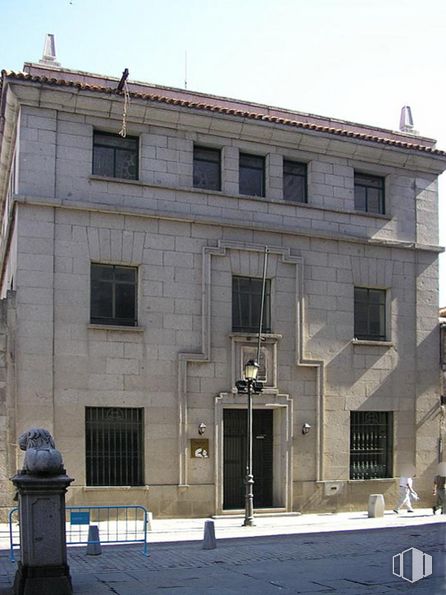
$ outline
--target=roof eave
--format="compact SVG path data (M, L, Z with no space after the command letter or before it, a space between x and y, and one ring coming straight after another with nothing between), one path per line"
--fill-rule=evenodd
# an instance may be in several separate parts
M311 123L264 113L215 105L199 101L193 101L186 99L164 96L151 93L131 92L130 96L134 99L138 99L204 111L216 112L234 117L238 116L252 120L275 123L320 132L324 132L337 136L385 144L402 148L440 156L446 156L446 152L436 149L433 140L422 137L417 137L397 134L406 140L398 140L375 134L381 132L386 133L383 129L369 128L369 133L357 131L353 129L355 125L351 123L352 129L344 128L336 128L332 126ZM3 76L20 81L46 86L64 88L75 88L81 91L87 91L112 95L117 94L116 87L112 86L105 87L72 80L62 80L54 77L38 76L27 73L17 73L2 71ZM49 70L47 74L60 73L60 71ZM115 84L114 79L100 79ZM389 136L396 136L392 131L387 131ZM252 107L260 107L253 104Z

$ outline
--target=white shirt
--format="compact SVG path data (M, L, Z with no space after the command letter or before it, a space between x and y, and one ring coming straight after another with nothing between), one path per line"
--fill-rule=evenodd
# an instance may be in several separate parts
M399 482L400 487L405 487L403 488L409 487L410 491L412 489L413 481L411 477L400 477L400 484Z

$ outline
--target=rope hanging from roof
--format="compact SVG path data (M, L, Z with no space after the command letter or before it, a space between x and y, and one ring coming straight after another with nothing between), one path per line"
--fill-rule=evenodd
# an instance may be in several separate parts
M124 100L124 105L122 119L122 125L121 129L118 134L122 137L126 139L127 131L127 117L128 107L130 103L130 96L126 79L123 86Z

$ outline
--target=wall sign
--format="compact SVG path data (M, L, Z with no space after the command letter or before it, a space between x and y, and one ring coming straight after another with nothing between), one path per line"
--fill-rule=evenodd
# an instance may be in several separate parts
M190 442L191 458L209 458L209 439L191 439Z

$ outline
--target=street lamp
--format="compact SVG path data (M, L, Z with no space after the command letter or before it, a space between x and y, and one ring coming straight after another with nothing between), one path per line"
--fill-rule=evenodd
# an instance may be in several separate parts
M254 526L253 511L253 488L254 480L252 470L253 451L252 420L252 393L257 394L262 391L263 385L256 380L259 368L259 364L253 360L249 360L244 367L244 379L236 382L237 390L239 394L247 394L248 398L247 425L247 439L246 462L245 489L245 517L243 526Z

